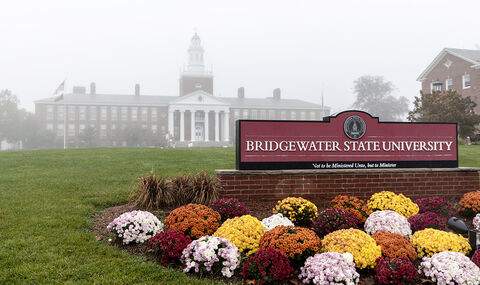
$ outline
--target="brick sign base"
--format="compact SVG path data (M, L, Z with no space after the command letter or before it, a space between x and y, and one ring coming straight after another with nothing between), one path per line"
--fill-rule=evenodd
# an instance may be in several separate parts
M466 192L475 191L480 191L480 168L472 168L428 169L422 168L407 169L352 170L272 170L268 171L228 170L217 170L216 173L223 188L220 193L220 197L230 197L237 198L249 205L265 204L271 207L275 201L291 196L300 196L313 201L320 207L327 207L332 198L340 194L352 195L366 199L375 192L387 190L403 194L412 198L439 195L448 198L458 198Z

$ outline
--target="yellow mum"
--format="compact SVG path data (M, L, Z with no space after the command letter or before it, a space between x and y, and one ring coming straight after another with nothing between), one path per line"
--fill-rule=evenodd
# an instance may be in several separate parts
M214 236L221 237L225 238L231 242L238 248L240 252L244 254L249 255L257 251L261 237L264 235L265 229L261 222L256 218L250 215L242 215L244 216L227 219L217 230L214 234Z
M279 201L278 201L276 206L274 207L273 212L274 214L278 213L282 214L288 218L297 226L309 226L313 219L317 217L317 212L318 210L315 204L308 200L300 197L289 197Z
M407 197L402 194L396 194L392 192L388 191L384 191L373 194L368 201L367 205L370 211L376 211L391 210L395 211L404 216L408 218L415 215L419 212L419 208L417 204Z
M435 229L428 228L416 232L410 237L411 242L416 249L419 258L426 256L430 257L434 254L445 251L450 251L459 252L467 254L471 251L471 247L468 240L462 236L454 233L439 230Z
M381 255L381 247L377 244L373 238L363 231L356 229L348 229L344 230L338 230L326 235L322 241L323 251L326 252L336 252L343 253L348 252L353 255L356 266L361 269L370 268L374 268L376 265L376 261Z

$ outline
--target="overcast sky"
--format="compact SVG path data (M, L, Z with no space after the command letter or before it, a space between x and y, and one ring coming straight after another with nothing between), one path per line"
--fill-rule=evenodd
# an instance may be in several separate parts
M22 106L33 111L33 101L50 96L65 77L70 91L73 85L88 85L93 81L97 83L97 93L133 94L134 83L140 83L142 93L156 95L178 95L179 70L186 63L186 49L196 27L206 50L206 63L214 70L214 95L235 97L238 86L244 86L246 97L268 97L276 87L282 88L282 97L305 99L320 104L322 85L325 93L325 104L337 111L350 107L354 99L352 92L353 81L361 75L383 75L397 86L396 95L403 95L412 100L420 88L416 78L443 47L451 47L475 49L480 42L479 18L480 1L412 0L260 1L127 1L123 0L39 1L0 1L0 89L10 88L20 99Z

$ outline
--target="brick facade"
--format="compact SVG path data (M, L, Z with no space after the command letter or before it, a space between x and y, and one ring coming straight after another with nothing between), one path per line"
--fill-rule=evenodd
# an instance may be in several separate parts
M424 196L440 195L449 198L457 198L467 192L474 191L480 191L480 169L474 168L456 168L452 169L393 169L371 170L295 170L259 171L218 170L216 174L223 186L219 196L236 198L250 205L262 203L272 207L276 201L291 196L300 196L313 201L320 207L326 207L335 196L341 194L352 195L366 199L376 192L387 190L403 194L412 198Z

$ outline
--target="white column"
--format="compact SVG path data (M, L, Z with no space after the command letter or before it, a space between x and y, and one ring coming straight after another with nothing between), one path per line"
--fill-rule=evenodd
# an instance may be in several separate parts
M185 140L185 135L184 137L185 131L185 129L184 114L185 111L184 110L180 110L180 141L184 142L183 141Z
M209 141L209 110L205 110L204 112L205 116L204 125L204 137L205 137L204 141Z
M224 141L228 142L229 140L229 134L230 136L229 129L230 120L229 117L229 112L224 112Z
M215 125L215 141L218 142L219 140L219 111L215 110L215 119L214 117Z
M173 138L174 134L174 112L173 110L169 110L168 113L168 133L170 138Z
M195 110L191 110L191 141L195 141Z

